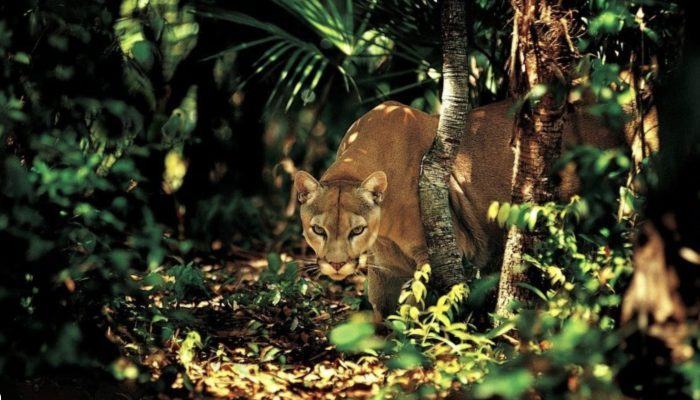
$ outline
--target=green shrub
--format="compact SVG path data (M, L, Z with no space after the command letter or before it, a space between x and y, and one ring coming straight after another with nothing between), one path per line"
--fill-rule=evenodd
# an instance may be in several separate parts
M121 12L112 2L57 2L17 1L0 5L0 75L6 84L0 90L0 237L5 249L11 249L4 258L0 272L0 305L10 314L9 328L0 333L0 374L29 375L47 366L76 365L106 365L116 356L116 348L105 340L107 314L128 295L139 294L131 274L160 267L167 252L187 251L187 244L165 238L172 229L156 214L163 162L162 151L175 142L148 141L148 131L159 131L165 114L154 113L154 87L126 54L113 44L125 39L114 30ZM163 63L166 73L188 54L180 48L175 55L168 55ZM168 21L161 21L167 34ZM161 113L171 112L161 106Z

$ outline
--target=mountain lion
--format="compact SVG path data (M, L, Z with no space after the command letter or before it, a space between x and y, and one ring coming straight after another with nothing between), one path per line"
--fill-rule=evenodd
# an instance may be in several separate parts
M428 261L424 232L420 216L418 184L421 159L431 145L437 130L438 118L396 102L385 102L367 113L351 125L340 145L335 162L318 181L307 172L296 172L294 185L298 194L304 236L317 255L320 272L335 280L340 280L359 271L366 264L368 275L368 295L377 319L394 312L401 287L413 274L416 267ZM469 131L465 134L455 160L449 182L451 212L458 243L463 253L477 269L489 263L496 264L502 257L504 233L496 224L487 220L487 209L492 201L509 201L514 157L510 143L514 119L509 112L514 102L506 100L472 110L468 118ZM633 142L631 132L627 140L605 128L593 117L582 112L568 114L562 145L588 144L602 148L609 148ZM573 176L562 176L562 196L569 196L573 188ZM649 113L643 126L655 128L655 113ZM646 143L650 147L656 148L655 143ZM627 133L634 130L627 126Z

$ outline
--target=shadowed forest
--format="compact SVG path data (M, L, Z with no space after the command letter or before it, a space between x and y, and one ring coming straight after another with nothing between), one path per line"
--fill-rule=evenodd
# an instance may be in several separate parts
M11 0L0 2L0 308L0 398L5 399L169 399L192 398L263 399L700 399L700 40L700 23L690 0L259 0ZM344 215L344 196L355 196L352 211ZM336 200L327 211L321 201L331 195Z

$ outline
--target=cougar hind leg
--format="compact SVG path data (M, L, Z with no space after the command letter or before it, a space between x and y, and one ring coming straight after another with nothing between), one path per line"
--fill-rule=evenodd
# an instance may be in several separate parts
M488 265L490 256L488 241L488 236L482 227L483 223L477 215L473 204L463 190L454 176L451 175L449 185L449 196L453 225L458 245L463 254L472 264L476 269L482 269Z

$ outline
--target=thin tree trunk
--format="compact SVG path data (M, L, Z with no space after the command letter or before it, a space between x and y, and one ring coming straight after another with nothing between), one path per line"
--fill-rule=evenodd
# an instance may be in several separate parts
M556 199L556 187L550 176L552 165L560 155L562 135L564 126L566 74L574 51L569 45L567 15L558 5L559 1L547 0L512 0L515 16L514 22L515 26L511 64L511 91L514 96L522 96L539 85L547 85L547 93L539 99L529 99L517 117L514 126L514 149L515 157L512 186L512 203L542 203ZM541 235L539 231L527 232L512 227L508 233L501 273L496 311L499 316L511 316L509 305L514 301L525 302L532 299L532 293L520 283L535 283L524 266L523 255L531 251Z
M428 255L433 274L432 285L441 292L449 289L452 285L465 282L466 278L461 263L461 254L458 248L449 210L449 195L448 188L449 178L454 159L463 135L467 131L468 93L466 14L464 2L460 0L443 0L442 5L442 15L443 67L442 72L443 78L442 107L436 137L430 149L423 158L419 186L422 220L425 231L428 249Z

